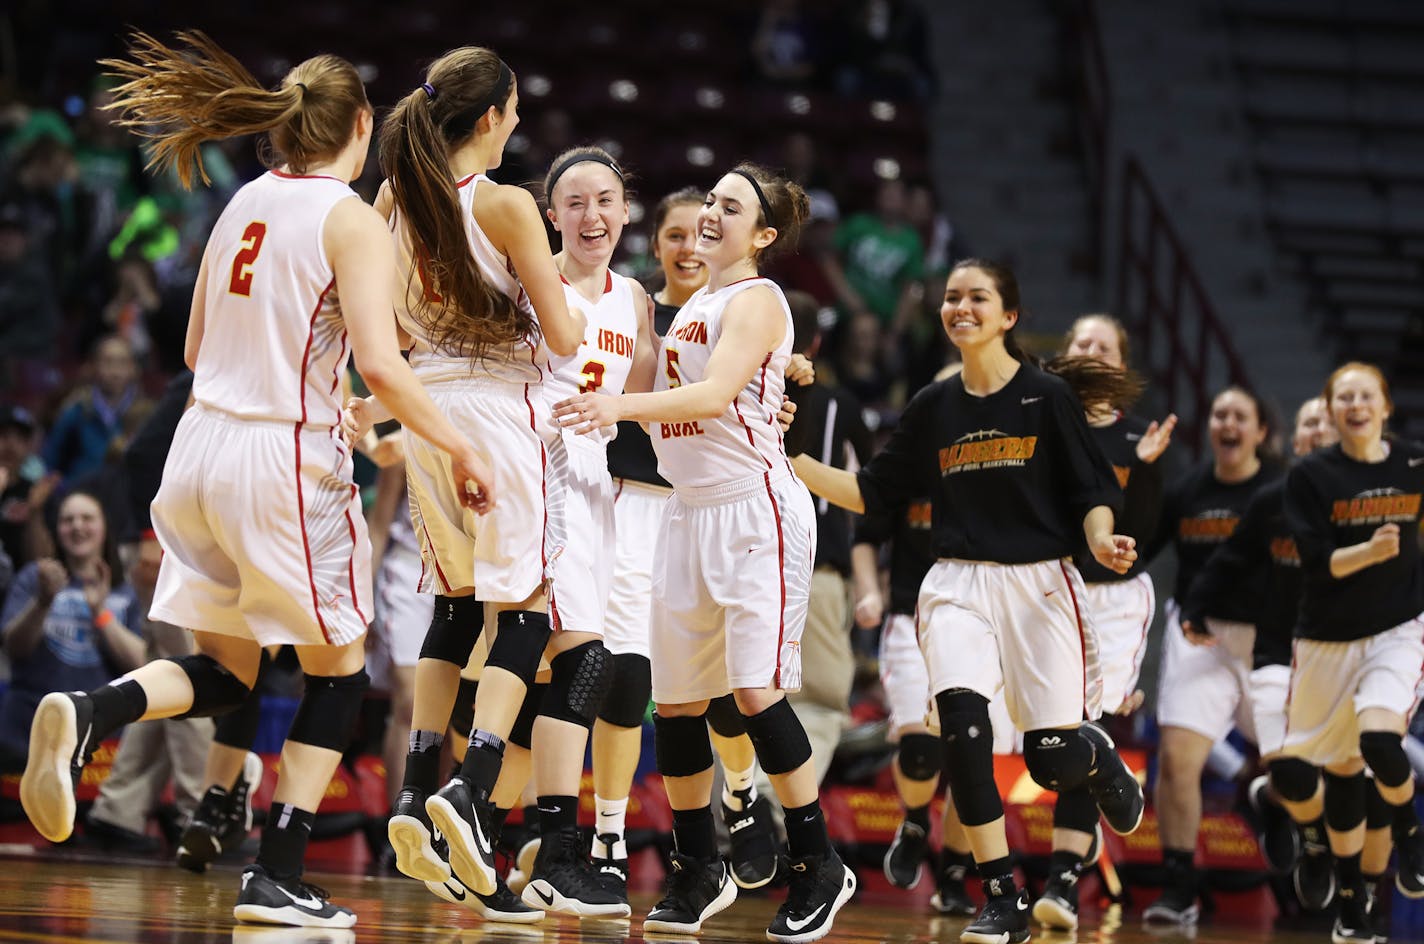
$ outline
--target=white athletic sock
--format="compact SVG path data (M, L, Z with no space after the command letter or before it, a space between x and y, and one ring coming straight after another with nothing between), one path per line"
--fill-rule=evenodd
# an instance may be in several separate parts
M752 765L744 770L734 770L729 767L724 767L724 779L723 802L734 811L744 810L743 797L748 805L755 800L757 796L754 780L756 765L754 760Z
M620 800L611 800L595 795L596 817L595 835L612 834L621 839L625 836L625 819L628 803L628 797Z

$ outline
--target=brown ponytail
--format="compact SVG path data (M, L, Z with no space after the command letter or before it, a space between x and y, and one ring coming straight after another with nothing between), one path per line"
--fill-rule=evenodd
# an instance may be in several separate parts
M760 196L765 198L766 208L758 207L758 226L777 228L777 237L771 244L757 253L755 258L759 264L779 254L794 249L798 242L801 229L810 212L810 199L801 186L793 181L774 174L759 165L743 161L730 172L754 179Z
M474 136L478 122L492 106L501 116L514 89L512 72L493 51L479 47L463 47L448 52L430 66L424 83L399 102L383 122L379 135L379 160L397 207L410 230L416 253L425 267L426 291L411 293L422 300L410 315L429 334L432 345L444 353L477 359L493 349L537 337L537 321L483 278L469 246L466 223L447 154ZM421 277L412 271L407 278Z
M121 125L154 142L147 168L163 171L174 167L184 189L191 188L195 169L205 185L210 182L201 160L201 146L206 142L250 134L268 133L264 162L270 167L286 164L298 175L339 153L351 139L358 111L370 108L358 72L348 61L332 55L314 56L290 70L277 90L264 89L244 66L201 31L181 31L176 37L187 49L173 49L146 33L137 31L129 38L128 59L104 59L98 63L122 83L113 90L114 101L106 107L121 111Z

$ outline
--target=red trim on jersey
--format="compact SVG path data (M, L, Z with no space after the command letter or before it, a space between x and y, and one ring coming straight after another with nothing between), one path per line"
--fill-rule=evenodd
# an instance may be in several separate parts
M539 444L541 464L541 496L543 500L543 525L541 533L541 576L546 578L548 565L547 549L548 523L547 492L547 454L542 438L539 437L535 412L529 394L530 384L526 383L524 387L524 396L529 413L531 430ZM552 623L556 626L560 623L551 583L548 598Z
M768 469L773 468L773 464L758 448L752 432L740 409L739 400L740 390L732 402L733 409L739 421L742 425L747 435L749 443L755 454L765 462ZM760 402L764 400L765 380L765 373L766 367L770 360L771 356L769 353L761 368L761 386L758 397Z
M304 174L295 174L274 169L269 172L279 178L295 180L306 179L328 179L349 185L350 181L344 181L339 178L330 175L320 174L316 175Z
M344 513L348 524L348 530L352 543L352 552L348 559L348 580L351 593L353 606L362 626L368 626L371 622L360 609L359 597L354 582L354 554L357 539L356 530L351 517L349 501ZM351 488L351 497L355 498L360 490L353 484Z
M475 180L480 174L476 173L475 174L471 174L464 178L456 182L457 189L463 188L471 182Z
M715 291L721 291L721 290L744 282L763 279L764 277L758 275L736 280L725 285Z
M605 268L605 285L602 294L606 295L612 291L613 285L611 270ZM571 284L561 271L559 275L561 282L565 285L572 287L572 282Z
M431 551L431 561L435 569L436 575L447 594L451 591L451 586L439 564L438 557L434 543L430 536L422 515L421 525L425 538L426 545ZM422 555L422 578L424 574L424 555Z
M780 587L780 606L778 610L778 637L774 681L779 689L781 685L781 654L784 643L786 597L785 570L785 546L781 514L771 485L770 472L764 474L764 479L769 499L771 503L777 530L778 546L778 572Z
M1087 707L1087 701L1086 694L1088 682L1088 669L1086 659L1086 643L1081 613L1081 608L1065 563L1060 559L1060 569L1073 604L1080 642L1080 657L1083 664L1082 702L1085 712Z
M1140 641L1134 653L1133 662L1134 669L1140 674L1140 666L1145 653L1146 644L1155 607L1151 605L1144 606L1145 616L1141 631ZM1143 598L1145 603L1150 603L1152 599L1152 590L1144 588L1139 582L1139 591ZM1124 692L1124 699L1132 693Z
M300 395L302 418L294 426L295 460L296 485L299 516L309 584L311 591L314 612L318 625L327 644L332 644L332 640L322 617L315 579L306 524L302 483L301 438L302 429L307 419L306 392L306 378L314 336L316 320L324 304L325 298L335 285L334 277L319 296L310 318L308 337L303 356L299 381L301 386Z
M1407 719L1412 719L1419 704L1420 700L1417 694L1421 684L1424 684L1424 663L1421 663L1419 675L1413 690L1416 693L1411 702L1411 706L1404 716ZM1417 617L1410 621L1416 624L1419 629L1424 629L1424 619Z

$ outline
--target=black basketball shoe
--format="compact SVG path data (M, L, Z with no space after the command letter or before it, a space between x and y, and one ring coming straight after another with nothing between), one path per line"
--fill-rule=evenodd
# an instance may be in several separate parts
M427 798L425 806L432 823L449 843L451 871L468 889L478 894L491 895L496 892L496 877L488 796L478 796L465 779L457 776L434 795Z
M927 853L929 838L925 830L918 825L907 820L902 820L883 860L883 868L886 878L893 886L907 890L916 887L921 877L922 865Z
M767 798L759 795L749 804L745 798L750 791L737 791L737 795L742 798L743 807L742 811L734 811L726 803L722 802L722 814L729 831L731 842L731 872L733 881L740 887L749 890L763 887L772 881L775 876L780 856Z
M95 748L92 726L93 712L92 701L86 693L52 692L44 697L37 706L31 726L27 762L20 784L21 803L31 823L49 841L57 843L67 840L73 832L76 808L74 789Z
M240 847L251 831L253 822L252 797L261 782L263 763L257 754L249 752L244 760L243 769L230 791L216 786L209 788L179 839L176 857L178 866L197 873L205 872L210 863L222 855Z
M274 878L260 865L247 866L242 873L241 888L233 914L238 921L251 923L324 928L350 928L356 924L356 915L349 909L332 904L326 891L299 879L280 881Z
M836 914L853 895L857 886L856 877L835 852L831 851L824 855L789 859L789 893L766 932L768 939L785 944L802 944L822 938L831 931Z
M621 896L608 888L594 869L583 847L578 831L576 827L543 835L533 873L521 896L523 902L529 906L552 912L560 912L581 917L622 917L631 914L625 895Z
M662 899L650 910L643 923L644 932L679 933L697 933L701 928L702 922L728 907L737 898L737 888L723 859L702 860L674 852Z

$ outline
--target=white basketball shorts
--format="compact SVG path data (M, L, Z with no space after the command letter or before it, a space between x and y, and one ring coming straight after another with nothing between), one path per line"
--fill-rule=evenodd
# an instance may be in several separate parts
M614 655L631 654L650 657L649 635L652 599L652 576L655 549L664 508L672 494L671 489L626 479L614 479L614 510L616 537L614 570L605 621L605 645Z
M952 689L969 689L992 701L1001 688L1010 721L1020 731L1067 726L1097 715L1103 689L1098 666L1098 644L1091 613L1084 607L1082 576L1068 559L1011 565L944 559L933 565L922 585L918 603L919 635L934 694Z
M1369 708L1387 709L1409 720L1416 709L1424 656L1424 615L1374 636L1346 642L1327 642L1300 639L1295 641L1287 709L1285 753L1321 765L1344 762L1360 756L1358 714Z
M1155 594L1152 582L1145 572L1127 581L1086 584L1085 600L1098 634L1103 685L1102 713L1114 714L1135 690L1146 648L1148 632L1155 614Z
M1208 619L1205 625L1217 642L1215 646L1198 646L1188 642L1181 629L1179 611L1174 601L1168 600L1157 706L1159 726L1180 727L1203 735L1214 743L1224 737L1235 727L1255 743L1256 735L1248 694L1253 663L1255 627L1245 623Z
M915 617L905 614L890 614L882 629L879 654L880 677L890 715L891 732L896 732L908 726L924 726L932 707L929 688L929 674L919 642Z
M406 429L404 433L410 509L424 564L420 591L437 595L472 587L480 599L489 602L522 602L536 592L546 576L546 562L558 549L546 546L547 511L546 492L547 447L555 435L541 386L505 383L476 377L430 384L426 391L455 426L467 434L495 475L496 507L483 517L461 505L452 476L449 456Z
M801 683L801 638L807 616L817 523L808 491L788 468L717 486L675 490L665 507L654 556L652 617L650 641L654 701L665 704L696 702L742 688L759 689L773 684L786 691L798 691Z
M549 563L549 607L553 629L603 634L615 563L612 551L616 541L612 482L607 470L606 448L603 440L564 431L554 438L549 449L549 485L550 545L563 548Z
M435 594L420 592L419 585L422 569L422 560L418 551L397 543L388 543L375 577L375 618L372 623L367 655L368 670L374 688L384 688L389 682L389 667L409 668L416 665L434 613Z
M150 617L190 629L251 638L262 644L343 645L362 636L373 613L369 541L357 490L352 481L352 459L338 432L330 427L243 419L196 404L180 420L151 511L154 529L164 550Z
M1283 751L1287 727L1287 706L1291 671L1288 665L1265 665L1253 670L1249 677L1249 697L1254 728L1260 756L1266 760Z

